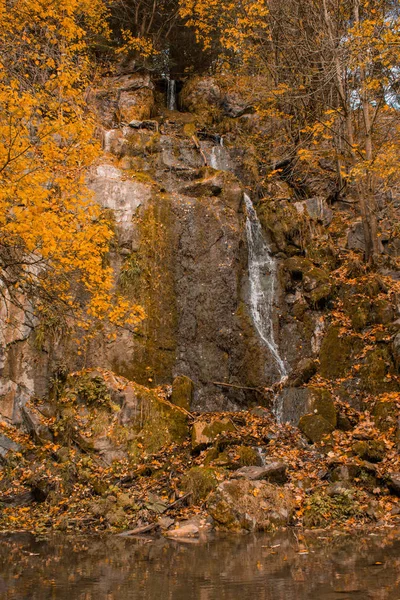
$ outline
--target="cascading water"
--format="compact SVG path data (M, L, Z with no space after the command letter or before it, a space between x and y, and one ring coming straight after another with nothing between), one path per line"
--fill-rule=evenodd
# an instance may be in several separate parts
M176 81L168 78L167 83L167 107L168 109L173 111L177 110L177 104L176 85Z
M213 146L209 155L209 166L217 170L229 171L231 166L230 164L229 155L227 151L221 143L217 146Z
M273 326L273 304L276 285L276 264L271 254L270 249L263 235L262 229L252 202L249 196L245 193L244 198L247 212L246 227L249 257L250 303L250 309L255 327L261 339L269 349L277 365L281 380L287 376L287 370L281 357L275 340Z

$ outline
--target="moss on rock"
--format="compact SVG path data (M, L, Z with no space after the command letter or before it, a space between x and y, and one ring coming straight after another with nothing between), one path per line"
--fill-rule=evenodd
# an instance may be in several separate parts
M333 378L339 378L345 376L351 366L351 361L352 355L360 345L359 339L352 336L341 336L339 327L335 326L331 326L328 330L326 335L322 343L320 353L320 372L323 377L328 379Z
M218 484L217 473L215 469L204 467L192 467L186 474L182 482L182 486L185 492L191 493L191 502L196 503L205 500L208 495L216 488Z
M299 425L300 429L309 440L313 443L320 442L323 438L334 430L334 426L330 423L324 418L320 415L316 414L307 414L300 418Z

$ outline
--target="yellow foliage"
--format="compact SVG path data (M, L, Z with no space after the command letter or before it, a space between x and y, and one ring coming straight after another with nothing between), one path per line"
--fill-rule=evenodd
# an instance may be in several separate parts
M107 35L104 4L100 0L18 0L0 4L0 262L1 294L6 298L25 307L28 301L35 314L52 312L67 321L72 315L86 331L93 320L109 320L117 325L134 324L143 317L141 309L114 295L112 271L104 263L113 233L109 223L99 207L93 201L85 185L85 171L99 154L99 144L94 138L94 121L86 106L85 95L91 75L89 56L89 42L100 34Z

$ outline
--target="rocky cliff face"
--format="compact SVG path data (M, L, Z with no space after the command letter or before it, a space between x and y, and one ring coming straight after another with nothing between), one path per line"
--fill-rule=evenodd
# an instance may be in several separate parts
M281 378L277 362L257 331L251 311L244 191L252 196L276 270L277 283L272 300L272 329L276 345L289 373L288 387L302 386L319 370L323 377L339 381L334 391L345 401L356 392L394 390L392 380L399 362L396 341L396 305L382 277L376 279L367 304L359 298L358 284L339 286L329 273L338 266L338 252L325 230L336 217L317 187L303 200L294 199L283 176L281 187L271 188L259 204L257 196L257 168L251 150L242 146L243 135L257 128L255 111L236 94L225 95L213 78L195 78L184 86L180 103L185 112L169 111L151 76L139 74L110 78L91 97L97 109L104 153L88 175L88 185L114 222L116 239L109 257L119 291L142 305L148 317L135 332L119 331L116 340L102 334L92 341L85 355L78 356L71 341L64 339L61 332L35 331L19 312L2 329L0 416L15 423L20 419L20 409L30 396L44 396L53 373L61 366L70 371L85 367L102 367L143 385L170 384L178 374L192 378L195 388L192 408L201 411L238 409L263 399L256 389L270 386ZM388 334L361 356L360 332L372 325L388 327ZM355 336L342 338L338 321L331 318L332 298L342 298L343 314L355 327ZM288 399L297 396L289 390L278 398L282 419L302 416ZM343 245L353 249L354 223ZM219 127L209 119L217 110ZM338 247L344 242L337 235Z
M85 366L106 368L147 386L171 383L176 375L188 375L195 383L194 408L201 410L238 408L258 399L256 392L244 389L272 384L278 375L273 357L256 332L249 309L248 259L242 184L235 175L242 167L233 150L222 149L218 139L206 135L202 141L197 137L196 115L161 109L162 114L152 120L157 94L149 76L132 75L109 79L92 97L98 109L104 154L88 175L88 184L100 205L109 210L115 225L116 239L110 257L119 290L145 307L147 318L134 334L123 330L113 342L105 334L94 340L84 358L76 355L71 343L64 339L45 339L43 349L35 344L29 327L21 342L12 336L5 341L2 397L0 411L8 420L18 420L18 407L31 395L44 394L51 374L61 361L69 371ZM278 336L279 325L277 314L274 325ZM229 384L226 388L215 383Z

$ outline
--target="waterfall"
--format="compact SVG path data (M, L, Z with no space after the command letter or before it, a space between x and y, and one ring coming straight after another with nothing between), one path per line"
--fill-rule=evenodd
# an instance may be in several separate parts
M172 111L177 110L176 84L176 81L168 78L167 83L167 108Z
M276 285L276 264L271 254L270 249L263 235L262 229L250 197L244 194L247 215L246 224L249 257L248 263L250 286L250 309L255 327L264 344L269 348L278 368L281 380L287 375L286 367L281 357L274 337L273 322L273 304Z
M217 146L213 146L209 155L209 166L216 170L229 171L231 170L230 160L229 159L229 155L227 151L221 143Z

